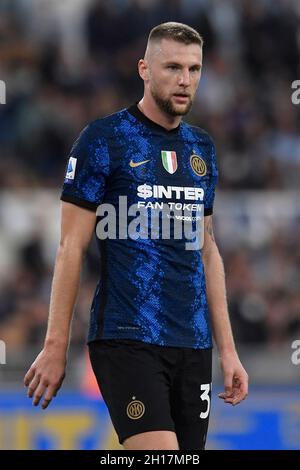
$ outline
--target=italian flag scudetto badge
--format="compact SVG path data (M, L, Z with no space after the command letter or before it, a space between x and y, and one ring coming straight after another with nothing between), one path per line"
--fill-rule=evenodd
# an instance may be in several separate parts
M162 161L164 168L171 174L175 173L175 172L177 169L177 159L176 152L174 151L161 151Z

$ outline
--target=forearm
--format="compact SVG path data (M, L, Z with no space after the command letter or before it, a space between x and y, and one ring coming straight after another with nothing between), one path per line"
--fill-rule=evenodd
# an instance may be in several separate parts
M69 342L71 322L80 280L80 276L82 261L82 253L80 249L69 246L67 245L60 245L57 253L52 285L49 311L48 326L45 341L45 347L54 346L66 351L68 347Z
M220 353L231 353L235 351L234 341L228 312L226 295L225 276L223 262L215 242L208 254L203 259L205 272L207 296L211 317L212 326L214 338Z
M47 332L44 346L29 369L24 378L24 384L28 389L28 397L34 397L33 403L36 407L43 396L42 408L45 410L61 386L65 376L65 372L70 334L71 323L77 294L79 286L81 268L84 255L87 249L95 227L96 214L92 211L79 207L72 203L62 202L61 230L60 243L57 253L52 284Z

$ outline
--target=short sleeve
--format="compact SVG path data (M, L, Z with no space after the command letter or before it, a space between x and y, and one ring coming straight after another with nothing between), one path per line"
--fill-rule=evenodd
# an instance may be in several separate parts
M108 147L105 139L101 135L101 126L97 126L94 122L85 127L73 145L70 153L68 159L64 182L61 196L61 200L95 211L97 210L98 205L102 203L106 185L106 179L109 174L109 158Z
M216 151L214 143L210 138L211 149L210 154L210 160L209 179L206 191L204 209L204 216L212 215L213 209L215 194L215 190L218 179L218 173L216 155Z

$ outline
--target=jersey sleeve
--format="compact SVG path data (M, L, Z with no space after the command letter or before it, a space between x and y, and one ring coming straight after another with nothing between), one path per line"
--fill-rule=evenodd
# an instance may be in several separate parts
M210 160L209 179L206 191L205 201L204 208L204 216L212 215L213 209L215 194L215 190L218 179L218 172L216 156L216 151L214 143L210 138L211 149L210 154Z
M109 156L107 142L101 135L101 128L92 123L85 127L73 145L69 155L61 197L61 200L66 201L90 210L96 211L98 205L102 203L106 185L106 179L109 174Z

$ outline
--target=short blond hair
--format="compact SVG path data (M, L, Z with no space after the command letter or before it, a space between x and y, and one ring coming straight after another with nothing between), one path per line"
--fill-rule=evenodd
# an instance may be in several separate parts
M150 42L159 41L163 39L171 39L183 43L187 45L195 43L202 47L203 45L203 39L199 33L193 28L185 24L176 22L167 22L158 25L153 28L150 32L148 39L148 43Z

